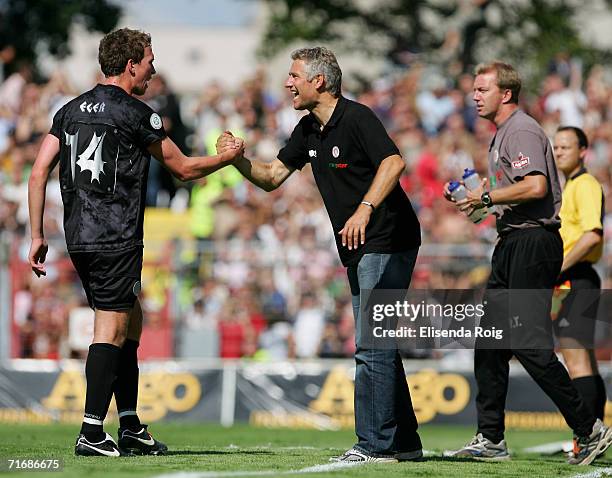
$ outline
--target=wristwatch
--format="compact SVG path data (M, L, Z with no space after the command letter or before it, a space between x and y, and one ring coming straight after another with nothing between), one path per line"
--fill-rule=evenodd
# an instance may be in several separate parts
M482 204L486 207L489 207L493 205L493 203L491 198L489 192L485 191L481 196L481 200Z

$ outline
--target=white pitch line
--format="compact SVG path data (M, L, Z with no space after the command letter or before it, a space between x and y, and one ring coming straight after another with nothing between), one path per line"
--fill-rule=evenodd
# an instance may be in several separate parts
M332 450L335 448L329 448L309 446L291 446L279 447L270 445L266 445L243 447L233 444L231 444L224 448L234 450L248 449L249 450L266 450L270 449L279 450L289 451L294 450Z
M338 469L353 467L362 465L367 464L362 462L353 463L341 462L334 462L336 463L324 464L316 465L298 470L292 473L318 473L330 471L334 471Z
M523 449L523 452L527 453L542 454L554 454L564 452L568 452L572 450L573 445L573 441L559 441L535 446Z
M588 473L582 474L574 475L570 478L600 478L606 476L612 476L612 467L608 467L604 468L601 468Z
M269 470L265 470L261 471L247 471L225 472L180 472L158 475L156 475L152 478L220 478L231 477L254 476L272 476L276 474L282 474Z
M271 476L316 473L318 473L334 471L340 469L363 465L366 463L345 463L338 462L334 463L317 465L296 470L272 470L250 471L221 471L199 472L180 472L157 475L153 478L222 478L231 477L254 476Z
M230 444L224 448L230 450L249 450L253 451L262 450L267 450L271 449L276 450L290 451L311 450L327 450L332 451L336 449L332 447L297 446L289 446L279 447L270 445L266 445L243 447L234 444ZM431 450L427 450L423 449L422 451L424 456L434 456L440 453ZM523 451L528 451L527 449Z

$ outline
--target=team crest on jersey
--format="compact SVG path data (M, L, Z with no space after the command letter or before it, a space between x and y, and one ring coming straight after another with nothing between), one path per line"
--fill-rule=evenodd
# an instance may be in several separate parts
M137 281L133 284L132 293L136 296L138 296L140 294L141 290L141 281Z
M496 149L494 151L494 161L495 165L497 165L499 161L499 151L500 150Z
M153 128L157 130L161 128L162 126L162 122L161 118L157 113L153 113L150 118L150 123Z
M514 161L513 160L511 164L513 169L523 169L529 165L530 163L530 158L527 156L523 155L523 153L519 151L519 156L517 160Z
M338 146L334 146L332 149L332 155L334 158L338 158L340 154L340 150Z

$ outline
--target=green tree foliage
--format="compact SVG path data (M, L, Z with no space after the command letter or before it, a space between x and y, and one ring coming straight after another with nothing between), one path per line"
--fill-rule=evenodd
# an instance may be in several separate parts
M70 53L68 40L71 26L74 22L80 22L89 31L109 32L117 25L122 8L106 0L0 0L0 49L11 45L15 51L15 57L19 60L34 61L38 54L48 54L61 58Z
M594 1L582 2L567 0L531 0L527 2L508 1L492 2L495 8L499 9L501 21L494 23L488 22L479 33L482 43L496 46L492 49L500 56L504 55L513 62L524 63L526 67L539 68L544 66L557 54L562 52L568 55L582 58L587 66L597 63L610 62L610 52L585 42L581 37L579 28L578 17L580 13L583 20L594 17L610 8L611 4L610 0L603 2Z
M393 57L409 50L431 49L440 46L442 42L439 35L425 28L421 17L425 11L439 9L428 5L427 0L393 1L315 0L265 0L269 7L271 13L265 34L261 44L260 53L264 56L271 56L286 45L298 39L308 42L333 42L344 47L362 49L367 53L378 53L383 50Z
M610 7L612 0L482 0L265 0L270 8L271 14L259 51L263 57L272 56L285 46L297 40L308 44L330 43L339 49L347 51L361 51L367 54L384 55L398 65L420 56L424 61L443 64L453 71L466 71L482 60L497 58L523 63L525 67L541 68L559 51L583 57L587 64L606 61L609 53L582 42L576 20L579 13L586 18Z

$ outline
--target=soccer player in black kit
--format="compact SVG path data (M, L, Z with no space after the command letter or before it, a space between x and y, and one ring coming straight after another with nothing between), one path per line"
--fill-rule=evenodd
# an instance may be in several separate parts
M125 28L109 33L100 41L98 57L105 80L61 108L54 117L51 130L42 143L29 180L29 208L32 240L29 255L30 266L37 276L45 275L45 260L48 249L43 230L43 218L46 183L53 168L60 163L60 184L64 210L64 227L68 252L83 284L89 304L95 311L94 335L85 366L87 388L84 419L75 447L76 455L119 456L130 454L164 454L168 447L153 438L136 414L139 369L136 357L144 318L138 299L143 255L143 223L148 170L151 154L181 180L197 179L233 162L243 151L242 141L238 139L223 154L207 157L186 157L166 135L160 116L133 95L143 95L155 70L150 34ZM113 393L115 397L120 420L118 445L102 427Z

